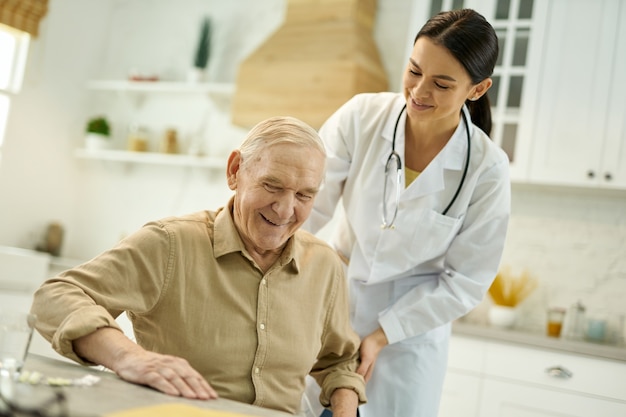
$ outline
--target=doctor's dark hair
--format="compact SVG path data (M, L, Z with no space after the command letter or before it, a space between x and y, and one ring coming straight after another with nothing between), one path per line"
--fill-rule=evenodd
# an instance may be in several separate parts
M482 15L471 9L460 9L442 12L429 19L416 36L414 43L421 37L427 37L435 43L444 47L453 55L466 70L474 84L478 83L491 76L497 60L499 51L497 34L493 28ZM481 98L476 101L466 101L473 122L485 132L490 135L492 124L490 103L487 94L483 94Z

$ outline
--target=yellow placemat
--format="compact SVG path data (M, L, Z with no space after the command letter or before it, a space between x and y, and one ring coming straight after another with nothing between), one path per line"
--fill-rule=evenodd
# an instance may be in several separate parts
M107 417L177 417L181 416L188 417L251 417L250 415L214 410L209 410L183 404L163 404L161 405L140 407L112 413L104 415Z

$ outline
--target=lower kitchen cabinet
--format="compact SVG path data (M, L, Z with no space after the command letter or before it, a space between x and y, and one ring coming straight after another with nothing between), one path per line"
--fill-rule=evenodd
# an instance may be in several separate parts
M494 380L490 378L486 378L483 383L480 404L480 417L622 417L626 416L626 403L622 402L596 398L581 393L567 392L550 389L513 382Z
M626 417L626 390L623 379L626 374L626 362L568 353L557 350L478 338L454 335L451 340L449 364L441 401L439 417L465 416L474 417Z

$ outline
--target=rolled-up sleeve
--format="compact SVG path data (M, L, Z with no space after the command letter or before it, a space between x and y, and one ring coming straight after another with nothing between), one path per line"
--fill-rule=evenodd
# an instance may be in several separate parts
M321 387L320 400L321 404L326 407L330 405L330 398L335 390L341 388L351 389L357 393L360 405L367 401L365 390L365 383L363 377L355 372L359 363L359 355L360 339L351 326L349 315L348 293L346 281L342 275L335 280L335 289L326 321L322 348L316 364L311 373Z
M60 354L82 364L88 364L74 352L73 341L104 327L111 327L123 331L114 319L124 311L140 313L147 311L154 306L158 299L167 277L171 239L167 231L155 222L147 225L112 248L88 262L66 271L57 276L46 281L35 293L31 310L37 317L36 330L51 343L53 348Z

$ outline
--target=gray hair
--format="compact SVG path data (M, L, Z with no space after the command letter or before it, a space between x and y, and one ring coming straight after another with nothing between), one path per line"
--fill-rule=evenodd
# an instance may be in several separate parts
M241 145L239 149L242 160L242 165L251 160L265 148L273 145L286 143L299 145L305 148L312 148L317 150L326 156L324 145L316 130L307 124L297 118L286 116L272 117L260 122L251 129Z

